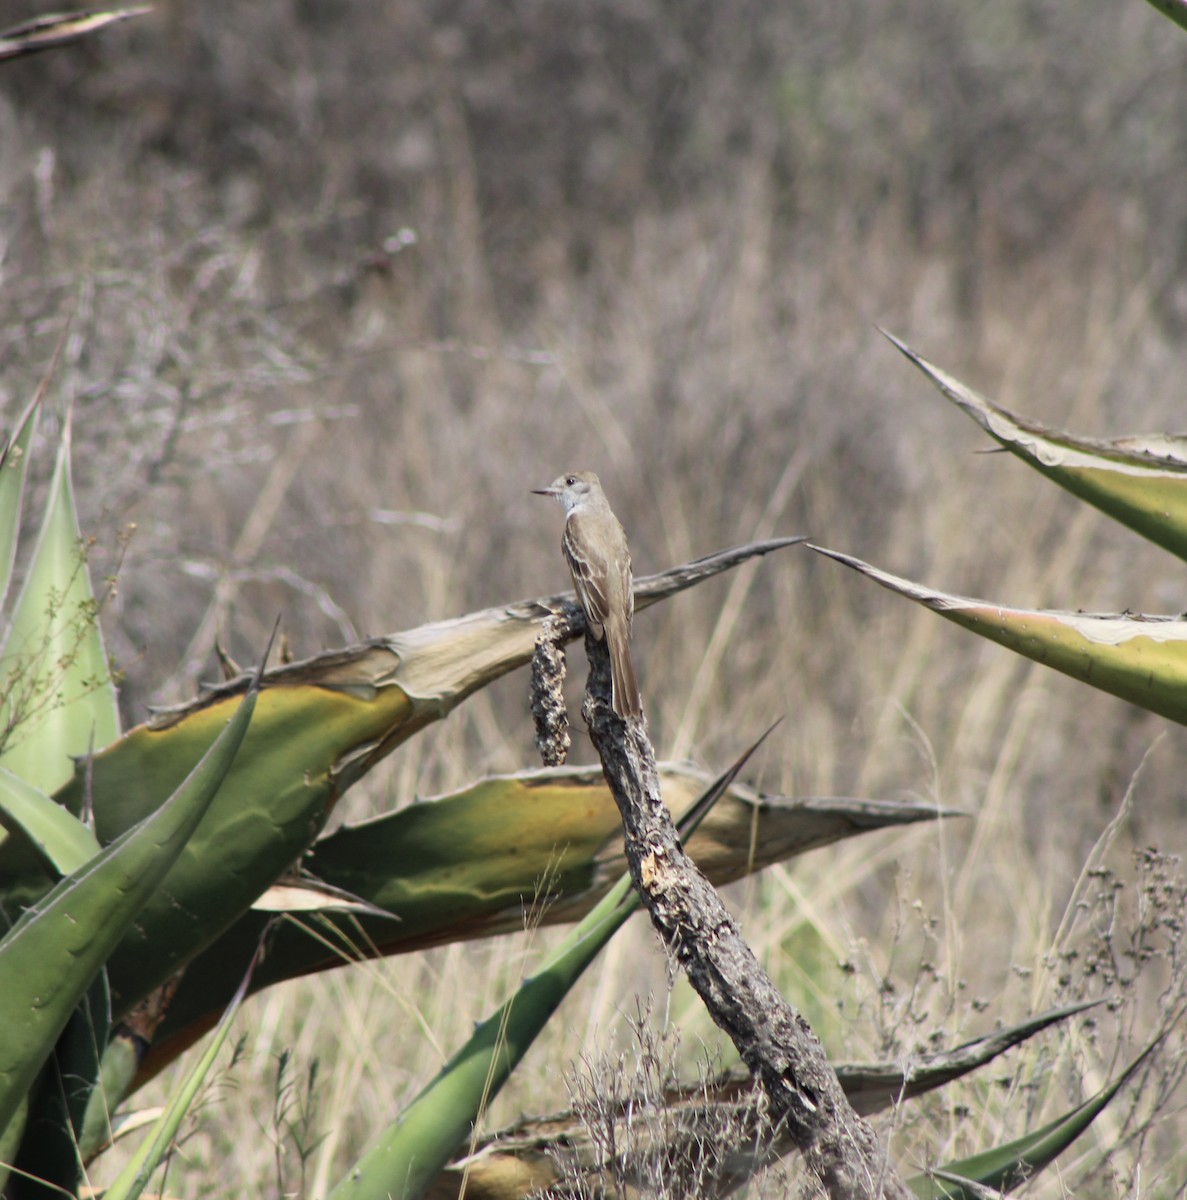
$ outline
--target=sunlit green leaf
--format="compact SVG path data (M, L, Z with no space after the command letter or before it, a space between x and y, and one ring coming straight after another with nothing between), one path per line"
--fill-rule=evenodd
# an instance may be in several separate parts
M67 875L79 868L101 849L93 833L76 817L44 793L11 772L0 767L0 823L10 830L17 829L32 843L57 875Z
M845 554L817 546L815 550L862 573L888 589L924 605L954 623L1072 677L1180 723L1187 723L1187 621L1183 618L1094 614L1015 608L935 590L891 574Z
M35 431L42 393L40 389L18 420L15 429L11 431L0 455L0 607L7 596L14 561L22 508L30 445Z
M1163 434L1138 435L1110 440L1088 438L1054 429L1016 415L996 405L921 357L902 342L888 335L891 341L930 378L937 388L1005 448L1067 490L1179 557L1187 558L1187 437Z
M72 776L74 759L111 743L120 734L116 697L98 625L97 607L87 571L86 550L78 527L70 477L70 437L68 426L62 439L42 527L0 657L0 765L47 792L53 792Z

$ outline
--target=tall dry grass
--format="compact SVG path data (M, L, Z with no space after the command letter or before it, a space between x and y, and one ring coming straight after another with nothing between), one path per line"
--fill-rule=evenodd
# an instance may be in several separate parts
M56 390L74 405L80 503L103 551L130 520L138 525L106 625L130 721L213 675L213 641L250 660L279 610L297 654L564 585L555 513L526 492L570 465L599 469L643 572L757 535L796 532L947 589L1020 604L1167 612L1183 608L1180 567L987 448L874 331L882 324L1008 407L1096 434L1176 427L1184 312L1182 67L1187 43L1147 7L1020 0L985 8L917 0L887 12L815 4L547 7L274 3L170 6L87 49L11 66L0 78L0 398L8 412L25 399L69 321ZM1165 855L1178 853L1186 743L1167 723L989 647L799 549L641 615L635 639L657 749L718 766L776 717L787 718L752 773L771 792L928 797L970 818L821 851L732 892L749 938L839 1058L891 1055L964 1038L1079 994L1125 1001L890 1122L891 1144L909 1167L973 1151L1033 1127L1097 1087L1156 1027L1161 996L1179 996L1182 946L1168 925L1183 888ZM320 1061L318 1107L303 1194L317 1196L537 957L546 933L334 973L256 998L243 1020L245 1045L174 1164L177 1193L279 1195L300 1185L299 1154L274 1147L277 1055L291 1049L295 1074ZM493 1108L488 1124L566 1104L576 1059L631 1052L636 995L650 996L653 1025L681 1029L680 1067L724 1048L641 924L622 934ZM341 807L350 818L533 761L524 678L506 680L412 743ZM1032 1196L1171 1194L1186 1178L1173 1053ZM1138 971L1121 944L1136 936L1157 952Z

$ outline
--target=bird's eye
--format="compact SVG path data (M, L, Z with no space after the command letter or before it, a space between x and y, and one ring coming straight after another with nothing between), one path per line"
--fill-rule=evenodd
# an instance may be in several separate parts
M575 475L570 475L566 477L566 486L572 486L577 483L577 479Z

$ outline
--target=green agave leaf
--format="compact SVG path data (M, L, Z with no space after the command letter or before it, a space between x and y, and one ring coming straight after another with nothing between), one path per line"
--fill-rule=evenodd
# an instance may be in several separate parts
M944 1170L936 1169L931 1172L930 1179L943 1185L952 1185L954 1193L969 1200L999 1200L1004 1195L1002 1191L990 1188Z
M46 385L44 380L36 395L23 412L0 454L0 608L6 598L12 572L20 523L29 450L36 427L39 408Z
M1080 1106L1029 1134L989 1151L944 1165L942 1170L948 1179L942 1180L921 1174L907 1182L922 1200L948 1199L978 1200L978 1192L950 1181L952 1176L978 1186L1010 1191L1042 1170L1078 1138L1142 1065L1155 1047L1155 1042L1145 1050L1117 1079Z
M515 995L492 1016L478 1026L473 1036L331 1192L326 1200L414 1200L430 1186L573 985L639 903L625 872L603 899L571 933L535 975L525 980ZM766 734L757 742L693 804L686 820L678 825L682 836L687 837L729 786Z
M401 742L445 715L477 689L529 661L544 621L556 612L579 613L572 592L474 613L289 665L268 673L244 748L186 850L110 960L109 971L116 1019L211 943L290 867L317 837L339 796ZM80 812L90 777L97 837L104 845L159 806L213 741L248 683L242 678L129 733L85 765L55 797L72 812ZM731 549L638 582L638 608L643 608L755 556L785 547L801 539L779 539ZM0 880L17 881L39 865L28 847L0 845Z
M959 625L1031 659L1179 723L1187 723L1187 620L1175 617L1092 614L1004 607L990 602L942 592L885 572L853 557L815 545L814 550L848 566L894 592L922 604Z
M23 1096L13 1117L0 1130L0 1195L10 1176L10 1166L16 1159L24 1133L28 1114L28 1098Z
M611 890L537 973L525 980L511 1000L478 1026L475 1033L398 1120L328 1194L327 1200L390 1200L411 1200L421 1194L468 1135L478 1115L501 1086L576 981L635 907L629 878L624 878Z
M1149 0L1152 6L1182 28L1187 30L1187 0Z
M110 954L184 848L233 761L249 725L257 694L253 687L210 750L183 785L160 809L59 883L0 940L0 1124L6 1126L29 1089L77 1005Z
M39 789L7 770L0 768L0 823L9 829L18 828L58 876L71 874L102 849L93 833L77 818Z
M111 743L120 734L116 696L101 637L74 504L70 474L70 434L68 425L62 437L46 513L22 592L17 601L0 660L0 737L4 737L0 765L50 793L71 777L74 758Z
M1180 557L1187 558L1187 437L1160 434L1135 436L1109 440L1092 439L1057 430L1017 416L996 405L927 361L888 333L887 338L932 381L941 392L987 431L997 442L1050 479L1143 536Z
M280 924L252 983L255 989L362 957L411 952L447 942L522 930L524 899L534 895L542 878L550 879L550 894L541 918L544 924L568 923L585 915L625 869L619 815L598 767L570 767L489 778L456 793L343 828L316 843L302 864L311 877L399 917L325 914L314 922ZM864 831L956 815L929 805L836 799L765 797L734 783L688 842L689 853L718 886L776 862ZM146 1062L146 1075L158 1070L208 1029L233 989L257 942L267 914L249 911L196 960L184 976ZM710 782L705 775L679 763L660 767L664 799L675 816L686 813Z
M64 1193L72 1194L82 1178L84 1160L80 1147L80 1136L87 1107L99 1076L100 1063L110 1026L110 998L105 975L101 970L60 1036L33 1092L26 1128L15 1164L15 1175L8 1192L8 1200L49 1200Z
M238 917L302 854L327 819L352 752L392 728L408 733L414 726L411 703L398 688L383 689L372 702L318 687L264 686L240 755L184 852L112 956L109 965L116 1019L173 975ZM118 835L127 821L154 806L176 786L178 769L196 761L237 701L229 698L192 714L186 721L163 730L140 727L93 762L96 832L103 843ZM58 797L72 810L82 796L76 784ZM244 969L246 957L237 963L237 973Z
M251 974L263 945L263 941L221 1019L214 1035L198 1060L174 1090L160 1118L116 1179L104 1192L104 1200L138 1200L150 1178L168 1153L180 1128L226 1041L234 1018L247 994Z
M126 1027L120 1026L111 1031L101 1059L97 1085L90 1094L79 1135L79 1153L85 1163L89 1162L112 1142L117 1121L115 1111L129 1091L139 1065L139 1057L136 1035Z

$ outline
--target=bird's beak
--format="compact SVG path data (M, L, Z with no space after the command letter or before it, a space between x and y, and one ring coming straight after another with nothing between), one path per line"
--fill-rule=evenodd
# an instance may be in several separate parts
M555 497L560 495L560 489L552 487L541 489L531 489L532 494L537 494L550 497Z

